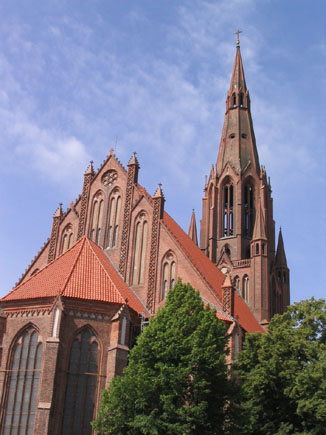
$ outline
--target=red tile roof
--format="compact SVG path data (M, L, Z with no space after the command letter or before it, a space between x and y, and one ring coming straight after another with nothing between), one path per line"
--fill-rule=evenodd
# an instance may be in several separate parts
M52 297L59 295L66 297L123 304L128 300L128 305L137 312L144 312L144 307L123 280L114 268L109 260L100 248L86 237L83 237L70 249L50 263L43 269L38 272L29 279L16 287L9 293L0 300L4 301L23 300Z
M170 216L164 211L163 223L176 240L192 263L217 296L219 301L222 302L222 286L225 276L213 263L198 247L192 240ZM235 290L234 295L234 317L237 317L240 324L247 332L265 332L247 305L238 293ZM217 311L218 317L223 316L223 314ZM225 320L231 321L229 320L231 319L224 315ZM215 304L217 303L213 301L207 301Z

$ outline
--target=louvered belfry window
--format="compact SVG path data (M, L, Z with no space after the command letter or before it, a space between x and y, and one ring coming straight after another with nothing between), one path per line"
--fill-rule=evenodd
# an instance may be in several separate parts
M18 338L13 348L12 358L10 368L7 372L7 385L6 408L3 423L3 435L19 434L29 435L33 435L34 431L35 414L42 356L42 344L39 339L39 333L32 327L28 327Z
M64 413L62 431L62 435L72 435L76 434L85 435L90 435L92 431L90 422L94 419L93 412L94 412L95 392L98 374L98 344L95 336L89 329L85 329L77 335L72 344L70 355L64 409Z

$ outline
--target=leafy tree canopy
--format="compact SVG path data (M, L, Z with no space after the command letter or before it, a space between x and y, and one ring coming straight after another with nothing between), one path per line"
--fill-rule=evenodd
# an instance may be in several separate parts
M286 313L274 316L266 334L249 334L246 338L243 351L239 355L237 370L242 388L243 404L247 420L243 433L252 434L326 434L326 311L325 300L312 299L291 305Z
M188 284L184 284L179 280L175 287L170 291L164 308L160 309L139 337L136 345L130 353L129 363L124 372L124 376L113 379L109 389L104 391L101 409L93 427L101 434L202 434L222 434L227 419L226 409L230 410L229 397L231 383L228 379L225 358L227 343L225 324L217 319L216 312L208 307L205 308L199 294Z

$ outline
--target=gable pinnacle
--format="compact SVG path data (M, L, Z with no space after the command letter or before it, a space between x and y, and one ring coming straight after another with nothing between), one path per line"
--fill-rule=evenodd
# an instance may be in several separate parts
M153 198L161 198L161 196L164 200L165 199L164 196L162 188L162 184L160 183L158 183L158 186L154 194Z
M139 167L139 163L137 158L136 156L136 152L133 152L133 154L129 161L127 165L128 166L134 165Z

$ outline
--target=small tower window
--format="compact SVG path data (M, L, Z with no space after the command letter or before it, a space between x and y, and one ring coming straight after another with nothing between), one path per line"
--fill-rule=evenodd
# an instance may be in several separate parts
M243 107L243 93L240 93L240 107Z
M223 236L225 237L234 235L233 234L234 217L233 214L233 186L230 182L224 186L223 210L224 215L223 224Z
M246 184L244 188L244 232L246 236L251 237L252 235L254 224L254 197L253 188L251 184Z
M236 95L234 92L232 96L233 107L236 107Z
M265 243L262 243L262 255L265 255Z
M237 275L234 279L234 286L236 290L240 290L240 279Z
M260 244L256 243L256 255L259 255L259 245Z

